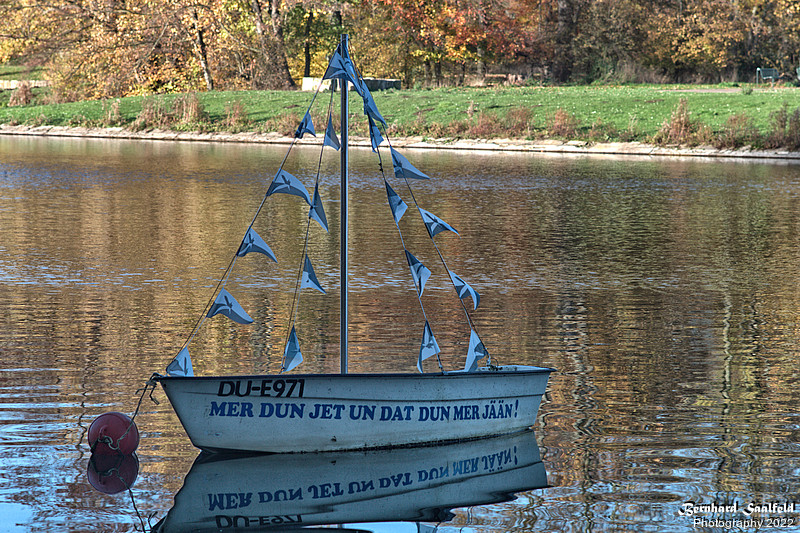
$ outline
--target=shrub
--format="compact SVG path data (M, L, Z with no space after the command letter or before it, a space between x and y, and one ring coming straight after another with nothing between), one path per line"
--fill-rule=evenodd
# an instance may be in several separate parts
M21 81L11 95L8 104L9 107L18 106L25 106L30 104L33 99L33 93L29 81Z
M197 125L207 121L207 115L201 102L195 92L190 92L177 97L173 100L172 107L172 114L179 123L187 125Z
M240 100L235 100L225 105L225 111L226 117L223 123L225 130L233 133L241 131L249 122L247 118L247 112L245 107Z
M76 127L85 126L89 124L89 120L85 116L80 114L76 114L69 117L67 121L68 126Z
M664 121L660 130L656 133L655 140L655 144L685 144L691 134L691 121L690 114L688 110L688 101L685 99L681 99L671 115L670 119Z
M531 125L532 123L532 114L529 108L525 107L514 107L508 111L505 117L506 127L506 136L527 137L527 138L531 137L532 131Z
M628 128L618 133L620 142L630 142L638 140L642 137L637 117L635 115L631 115L629 119Z
M597 119L593 124L588 134L589 136L589 140L596 142L604 142L619 137L620 135L616 128L613 124L605 123L600 119Z
M299 124L301 119L296 112L290 112L269 120L268 120L262 124L261 129L262 132L276 132L284 136L293 137ZM354 135L358 135L357 130L352 123L349 132Z
M497 115L488 113L480 112L475 122L469 129L467 133L471 138L487 138L496 137L499 133L504 131L503 125Z
M546 124L547 129L550 136L562 138L575 138L579 124L577 118L573 115L560 108L554 112L552 116L548 117Z
M782 107L770 115L771 121L770 129L767 135L765 146L772 149L783 148L791 150L795 150L800 148L800 120L800 108L796 108L793 112L789 113L788 104L784 103Z
M103 116L103 120L102 124L104 127L117 126L121 124L122 122L120 110L120 99L115 99L109 104L107 100L102 102Z
M780 109L770 114L770 128L767 137L765 146L768 148L779 148L785 145L786 128L788 123L788 104L784 103Z
M142 108L139 114L132 124L132 129L137 130L143 130L153 128L161 128L168 127L171 121L170 113L168 112L167 107L163 99L159 98L149 98L142 101Z
M753 123L752 119L744 113L735 114L728 118L722 130L718 136L715 145L718 148L737 148L749 145L757 145L760 141L760 134L757 128Z
M682 98L672 113L670 118L663 123L661 128L654 136L653 141L655 144L668 145L687 145L692 146L711 143L714 138L713 133L707 125L691 120L691 114L688 109L688 101L684 98Z
M787 148L791 150L796 150L800 149L800 108L796 108L793 112L789 119L787 138Z

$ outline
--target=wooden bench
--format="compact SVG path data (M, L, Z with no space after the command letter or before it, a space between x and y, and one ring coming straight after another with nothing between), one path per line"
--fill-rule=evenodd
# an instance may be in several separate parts
M762 82L769 80L773 82L779 78L779 73L777 69L773 68L757 68L756 75L756 84L760 83L759 82L759 76Z

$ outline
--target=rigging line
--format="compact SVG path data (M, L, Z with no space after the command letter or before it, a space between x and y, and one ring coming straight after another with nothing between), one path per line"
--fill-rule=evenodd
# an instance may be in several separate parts
M292 328L295 322L295 312L299 307L300 293L301 291L300 286L307 252L311 221L310 212L307 221L306 232L304 240L303 252L301 257L300 266L295 284L294 295L290 312L289 325L285 338L284 347L288 344ZM325 145L323 140L320 151L320 156L315 181L315 191L318 186L323 154ZM322 84L320 83L317 88L307 109L306 114L310 113L314 103L321 90ZM278 174L282 170L288 157L289 153L294 146L298 137L295 136L278 170ZM331 118L334 94L331 90L331 98L329 102L328 109L327 118ZM326 69L330 67L332 60L331 56ZM259 208L259 213L263 205L266 197ZM313 208L313 198L310 206ZM283 362L281 368L281 374L283 371ZM255 216L253 222L255 222Z
M285 338L284 347L288 344L292 327L295 321L295 310L299 308L299 304L301 288L300 287L307 251L310 232L311 220L310 212L309 211L303 249L300 266L296 280L292 305L290 312L289 326ZM323 143L320 149L320 153L315 180L315 189L318 187L321 168L325 145ZM331 91L331 98L328 108L328 117L332 115L333 99L334 93ZM313 198L312 200L312 209L313 207ZM284 371L281 368L281 373Z
M426 323L428 323L430 329L430 323L427 317L422 300L420 288L413 276L412 276L421 310ZM378 158L380 172L386 186L388 183L386 179L385 171L383 165L379 147L377 147L376 151ZM399 226L399 220L396 224L406 260L406 264L410 267L408 263L408 255L407 257L408 250L405 244L404 238ZM445 370L440 356L440 352L436 352L436 356L439 368L444 374Z
M295 318L295 310L299 308L300 292L301 292L300 285L306 257L310 228L311 218L308 217L303 250L300 262L300 267L297 274L292 305L290 312L289 323L289 327L285 336L284 347L288 344ZM283 371L283 363L282 365L281 374Z
M325 144L324 143L324 136L323 141L320 153L317 171L315 179L315 190L319 184L319 180ZM329 102L326 119L332 118L334 94L331 90L331 98ZM325 122L327 127L327 119ZM313 205L313 198L312 200L312 207Z
M239 246L234 254L225 271L222 277L218 282L195 325L177 353L189 345L201 328L206 318L207 312L212 305L217 295L227 282L236 261L242 243L240 242ZM276 176L282 171L289 156L297 141L297 137L294 136L276 172ZM242 239L242 242L260 214L269 195L265 194L251 221ZM321 83L317 88L307 109L306 113L309 113L321 89ZM333 92L331 97L333 99ZM328 67L331 62L329 61Z
M225 286L237 259L239 251L248 231L252 228L261 212L269 195L265 193L250 223L247 228L238 248L211 296L204 308L200 318L199 318L187 339L183 344L181 350L189 345L202 326L205 320L207 311L213 303L218 292ZM297 141L298 137L294 135L290 144L281 162L275 175L276 176L282 171L291 152ZM318 85L309 105L306 112L309 113L321 89L321 84Z
M194 327L182 346L178 353L189 345L202 326L207 317L207 312L213 304L217 295L224 286L228 276L235 262L236 257L235 254L229 263L222 278L218 282L208 301L205 305L201 314Z
M265 193L242 239L226 269L222 277L218 282L213 292L205 305L201 314L188 336L178 351L178 353L189 345L202 327L207 317L207 312L213 304L217 295L226 284L235 264L242 243L248 232L254 225L266 202L268 195ZM298 137L294 136L281 162L275 175L277 176L283 169L289 156L297 141ZM307 109L306 113L309 113L317 97L321 90L321 83L317 88ZM329 103L329 116L331 112L333 99L333 92L331 92L331 103ZM332 62L329 59L328 68ZM307 228L306 243L308 234L308 226ZM305 246L304 248L304 257L305 255Z
M265 193L241 241L229 263L206 304L205 305L201 314L187 338L182 345L178 352L187 347L202 327L207 317L207 313L221 289L226 285L237 259L239 250L246 237L247 233L253 227L265 204L269 196ZM288 158L298 139L294 136L275 175L277 176L283 169Z
M450 271L444 258L433 236L432 237L429 230L428 232L429 236L442 264L447 272L460 304L465 314L469 326L473 329L477 330L465 304L459 293L455 283L450 276ZM403 172L403 179L421 218L422 218L421 208L410 185L409 179L405 176L405 172ZM387 135L386 139L391 151L391 142Z
M320 92L322 85L320 82L317 86L313 96L312 97L311 101L307 108L306 113L306 114L310 114L311 109L317 97ZM330 65L330 60L328 65L329 67Z

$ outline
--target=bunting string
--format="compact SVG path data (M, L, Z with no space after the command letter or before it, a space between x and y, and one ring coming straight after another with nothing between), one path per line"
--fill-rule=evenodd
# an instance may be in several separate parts
M173 360L179 362L178 359L182 359L184 350L186 350L186 357L188 357L188 348L194 338L201 329L206 319L209 318L208 313L214 305L219 295L225 288L239 256L238 253L258 218L270 194L269 189L263 197L248 226L241 243L232 257L204 307L198 319ZM303 123L301 123L286 152L279 166L276 176L282 173L289 156L297 141L304 134L303 127ZM305 116L310 117L310 111L320 91L320 86L318 86L312 97L311 102L308 107Z
M456 285L459 281L469 287L458 275L454 276L434 238L438 231L435 233L430 230L426 221L426 217L424 213L429 213L421 208L412 188L408 177L404 170L401 174L411 199L416 207L421 219L428 229L429 237L443 267L449 276L453 287L471 330L477 335L477 328L462 298L463 291ZM397 153L392 146L390 139L387 134L386 138L389 150L393 155ZM479 297L475 291L474 301L476 309ZM491 355L487 353L487 364L491 365ZM381 171L384 176L384 181L387 181L383 172L383 167L381 164ZM449 230L457 233L451 226ZM403 248L408 252L405 245L403 241ZM398 225L398 231L400 231L399 224ZM424 308L423 309L423 315L425 315ZM419 304L422 306L421 299Z
M309 241L310 230L312 217L309 216L306 226L303 248L296 279L293 299L290 314L289 325L284 343L285 346L292 346L297 345L299 352L299 343L295 331L295 320L300 301L300 296L303 283L303 275L306 268L306 263L310 264L307 254ZM314 209L314 204L319 196L316 193L319 186L319 181L323 159L325 144L323 141L320 151L315 179L315 198L312 204L310 214ZM330 124L333 110L333 103L334 93L331 91L331 98L328 105L327 116L327 122ZM281 373L292 369L285 362L282 364Z
M340 145L333 126L334 91L327 106L325 134L321 144L312 197L302 182L283 169L298 140L308 134L318 136L310 113L322 88L319 84L270 185L259 205L235 253L225 269L204 309L178 353L167 368L167 373L174 375L189 375L193 372L188 347L208 318L220 313L241 325L254 322L226 288L238 258L256 250L277 262L274 253L253 228L265 205L267 198L273 194L284 193L302 197L309 205L309 211L286 334L281 372L288 372L303 360L295 327L302 289L308 287L326 293L317 278L308 252L312 218L327 232L328 225L319 191L321 168L326 145L339 151ZM430 179L427 175L418 169L393 147L387 131L387 122L379 111L363 77L351 60L350 51L340 45L329 62L323 79L337 78L344 75L353 83L356 92L362 97L372 149L376 153L390 208L414 283L424 322L424 326L417 368L422 372L422 361L435 354L440 371L445 372L438 346L422 300L424 288L431 271L408 250L400 224L400 220L409 207L391 186L387 177L380 148L385 142L391 157L394 176L404 182L410 198L427 230L435 251L453 286L470 328L470 338L465 371L475 370L478 360L486 357L491 366L491 358L477 334L477 328L464 301L468 296L472 298L474 311L479 305L480 295L465 281L449 268L435 237L444 230L459 234L450 224L420 206L410 183L410 179Z

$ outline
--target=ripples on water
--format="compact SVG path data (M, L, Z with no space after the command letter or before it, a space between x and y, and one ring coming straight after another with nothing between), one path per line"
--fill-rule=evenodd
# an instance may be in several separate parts
M693 531L691 519L677 515L682 503L800 501L800 472L797 357L800 255L800 166L666 159L613 159L414 152L408 156L434 178L414 189L423 206L452 224L462 235L437 237L451 268L474 285L483 297L474 318L485 343L498 360L556 367L536 428L551 488L524 493L514 501L459 512L451 525L491 531ZM138 522L129 495L102 496L86 484L88 424L101 411L133 411L136 391L153 371L161 371L189 332L238 243L283 154L282 148L134 142L0 138L0 351L0 531L132 530ZM351 370L413 371L422 323L381 184L366 153L354 153ZM198 373L277 370L307 211L291 198L271 198L260 230L280 259L278 265L242 261L232 282L238 298L257 320L253 329L213 320L192 351ZM133 491L138 511L164 515L196 455L160 391L161 405L146 403L138 421L143 434L140 476ZM311 245L320 279L331 295L304 294L298 322L308 372L338 370L337 274L338 192L330 165L322 180L332 240L315 233ZM448 367L456 368L466 350L465 327L445 282L434 273L425 292L426 303ZM299 169L317 154L305 149L288 169L310 184L314 176ZM415 251L427 238L418 232L408 237ZM434 262L429 251L419 251L420 260Z

